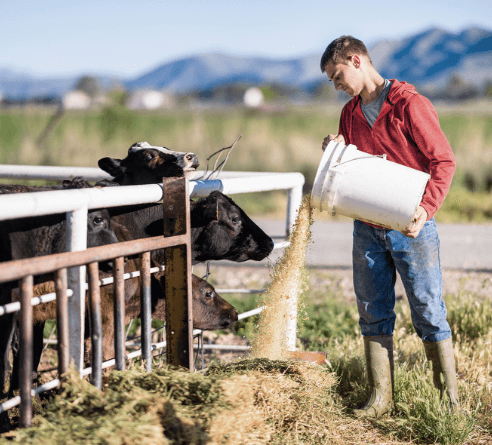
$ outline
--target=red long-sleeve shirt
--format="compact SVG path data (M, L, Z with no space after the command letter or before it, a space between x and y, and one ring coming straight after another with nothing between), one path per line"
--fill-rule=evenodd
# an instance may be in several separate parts
M386 154L388 160L422 171L428 172L431 176L425 190L421 205L427 211L428 219L432 218L441 205L449 189L455 169L455 159L451 148L445 136L440 127L437 113L428 99L417 93L412 85L392 79L393 83L379 115L372 128L368 124L361 110L360 103L360 96L355 97L345 105L342 111L340 120L339 133L344 136L346 145L353 144L361 151L376 155Z

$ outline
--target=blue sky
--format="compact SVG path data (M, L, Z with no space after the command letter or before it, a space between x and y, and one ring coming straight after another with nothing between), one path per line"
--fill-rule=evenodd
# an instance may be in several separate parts
M318 0L295 1L291 0L221 0L217 1L193 0L52 0L0 0L0 69L8 68L37 75L112 74L127 78L136 77L164 63L186 56L215 51L240 55L257 55L278 58L287 58L314 53L321 53L330 41L342 34L350 34L362 40L369 46L381 39L397 39L436 26L455 33L472 25L492 30L492 7L489 0L414 0L410 1L350 0L333 2Z

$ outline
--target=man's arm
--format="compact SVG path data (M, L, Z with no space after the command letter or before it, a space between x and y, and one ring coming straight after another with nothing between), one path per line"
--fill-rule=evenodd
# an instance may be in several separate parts
M455 169L455 159L450 145L440 127L437 114L429 100L423 96L419 95L415 95L409 102L406 108L406 114L409 124L409 132L411 137L416 144L418 148L429 161L429 173L431 177L426 187L422 201L420 205L427 212L428 218L432 218L441 205L449 190Z

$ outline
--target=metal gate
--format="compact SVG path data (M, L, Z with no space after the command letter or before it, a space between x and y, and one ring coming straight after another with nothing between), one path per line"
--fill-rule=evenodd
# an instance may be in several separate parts
M166 178L164 184L55 191L0 196L0 220L67 212L68 252L49 256L0 264L0 283L20 279L21 302L0 307L0 315L20 309L22 329L21 341L22 381L20 396L3 403L0 407L0 412L21 404L21 427L30 425L32 413L31 402L32 395L54 388L61 383L58 378L32 391L31 384L32 354L32 305L57 300L59 371L61 376L68 368L68 362L73 363L82 376L92 373L91 381L97 386L101 386L103 368L114 365L117 369L124 369L125 360L141 355L147 369L151 370L152 350L165 346L168 362L193 369L193 341L191 297L186 308L172 314L166 313L166 343L151 345L150 274L163 268L150 268L150 251L166 247L166 282L168 274L181 283L189 294L191 287L191 272L189 231L189 201L186 197L202 197L215 190L228 194L288 189L288 203L285 235L289 234L302 198L303 175L299 173L222 172L223 179L186 181ZM161 201L164 195L165 236L86 249L87 211L91 209ZM140 275L142 290L142 349L125 356L124 331L123 256L139 254L142 265L139 274L129 274L133 277ZM115 313L115 359L103 364L100 329L99 294L98 262L115 259L114 277ZM0 177L32 179L63 179L79 174L90 181L109 177L98 169L57 167L54 174L51 167L0 166ZM91 306L92 344L92 367L83 369L83 356L85 297L86 286L89 290L89 302ZM33 275L56 271L56 293L32 299ZM287 338L290 349L295 349L295 325L288 327ZM176 213L185 211L186 215L186 227L176 227ZM258 309L241 315L240 319L256 314ZM275 248L285 247L287 243L283 241L275 243ZM85 269L87 265L89 281L85 284ZM185 295L175 295L179 302ZM182 320L188 320L187 325L182 327ZM180 307L175 302L173 308Z
M150 274L151 270L150 251L165 248L165 262L166 286L174 292L166 292L167 308L172 307L174 311L166 311L167 360L169 364L186 367L193 370L193 352L191 290L191 248L188 183L186 179L164 178L163 190L164 219L163 236L124 242L92 248L77 252L70 252L0 263L0 283L19 280L20 298L20 398L12 399L2 404L2 411L20 403L20 427L30 426L32 417L33 319L33 297L34 276L54 273L58 335L58 371L60 376L68 371L71 356L69 344L69 299L75 299L75 292L68 292L68 269L87 266L91 330L91 382L101 390L102 384L102 332L100 300L99 262L114 260L115 367L120 370L124 369L126 350L124 340L125 299L124 288L124 257L138 254L140 259L141 314L142 324L142 359L148 372L152 370ZM4 308L4 314L17 308Z

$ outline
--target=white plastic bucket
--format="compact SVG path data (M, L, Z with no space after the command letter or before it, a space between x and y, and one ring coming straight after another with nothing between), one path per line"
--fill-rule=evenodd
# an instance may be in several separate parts
M326 148L319 165L311 195L311 206L316 209L332 211L333 215L339 214L387 228L401 231L412 224L416 211L420 203L427 183L430 178L429 174L387 160L386 155L376 156L359 151L355 145L345 145L331 141Z

